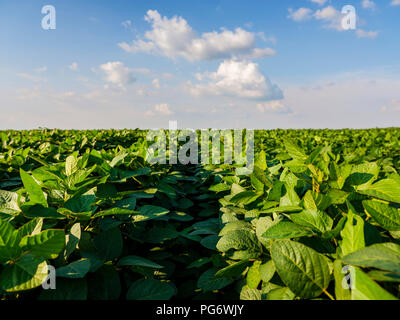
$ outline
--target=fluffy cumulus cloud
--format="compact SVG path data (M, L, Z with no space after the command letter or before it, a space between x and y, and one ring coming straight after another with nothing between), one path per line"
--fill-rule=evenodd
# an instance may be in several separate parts
M106 81L116 85L120 87L123 87L128 84L135 82L134 74L134 70L127 67L121 62L108 62L100 66L100 70L105 74L104 79Z
M392 6L400 6L400 0L392 0L391 5Z
M256 47L256 34L247 31L237 27L234 31L223 29L219 32L214 31L199 35L188 23L184 18L177 16L171 18L163 17L155 10L149 10L144 19L151 24L151 29L145 33L143 38L138 38L130 44L124 42L117 44L126 51L134 53L141 52L161 54L170 58L174 59L178 57L182 57L190 61L221 59L236 57L247 58L259 58L275 54L274 50L268 48L262 49Z
M272 84L270 80L261 73L258 64L243 60L239 61L235 60L225 60L220 65L217 71L209 74L197 75L197 80L205 80L209 82L194 85L189 84L190 93L194 96L212 95L219 96L224 96L268 101L269 100L279 100L283 98L283 94L280 88L276 85Z
M158 104L154 106L154 110L149 110L144 114L147 116L151 116L151 117L159 115L172 115L173 113L170 109L169 104L164 103L162 104Z
M325 27L333 29L340 31L343 31L342 22L343 15L336 9L332 6L328 6L324 8L317 10L314 15L315 19L322 21L325 23Z
M289 8L289 14L287 17L297 22L308 20L312 18L312 10L308 8L300 8L296 10Z

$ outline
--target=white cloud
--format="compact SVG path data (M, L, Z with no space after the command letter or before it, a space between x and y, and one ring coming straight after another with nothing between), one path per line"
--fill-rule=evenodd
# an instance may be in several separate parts
M189 84L190 93L195 96L209 95L237 97L247 99L270 100L278 100L283 98L283 93L279 87L271 83L269 79L264 76L259 69L259 65L253 62L230 60L225 60L220 65L217 71L213 73L201 75L197 75L197 79L208 79L209 83L195 85Z
M161 85L160 87L160 83L159 78L158 80L157 78L153 80L152 83L153 87L157 89L160 89Z
M317 10L314 15L315 19L320 20L321 20L327 23L325 27L337 30L338 31L343 31L342 22L342 18L343 18L342 14L338 10L331 6L330 6L325 7L325 8Z
M166 115L172 115L173 113L170 109L168 104L164 103L163 104L159 104L155 105L154 110L149 110L144 114L147 116Z
M362 38L367 38L374 39L378 36L379 32L377 31L366 31L361 29L357 29L356 32L357 37Z
M77 71L79 70L79 66L78 66L77 62L72 62L72 64L68 66L69 69L73 71Z
M124 66L124 64L120 62L109 62L104 64L103 63L100 67L100 68L105 74L104 80L111 83L118 85L119 87L123 87L128 84L132 83L136 80L133 75L134 71Z
M130 29L132 24L131 21L132 20L125 20L127 21L123 21L121 24L124 28L129 29Z
M328 0L309 0L312 2L317 4L321 6L325 4L327 1Z
M286 114L291 113L291 110L286 105L285 106L281 100L272 100L274 101L269 101L257 104L257 108L260 112L265 113L275 113Z
M236 27L234 31L223 29L219 32L214 31L198 35L187 22L186 20L179 16L175 16L170 19L167 17L162 17L156 10L149 10L144 19L151 24L151 30L146 32L143 39L136 39L131 45L125 42L117 44L123 49L128 52L135 53L140 52L160 54L168 57L174 59L178 57L183 57L189 61L204 60L223 59L235 57L240 57L253 56L258 58L267 56L272 54L271 49L260 49L256 48L255 34Z
M376 5L374 1L370 0L362 0L362 7L365 9L373 9L371 10L375 9Z
M394 0L391 2L391 6L399 6L400 4L400 0Z
M27 80L29 80L36 83L43 82L47 82L47 79L40 77L35 76L30 74L24 73L19 73L16 75Z
M300 8L296 10L294 10L291 8L289 8L289 14L287 17L297 22L308 20L312 17L312 10L308 8Z
M400 99L391 99L388 104L385 105L381 107L381 111L383 112L387 112L400 111Z

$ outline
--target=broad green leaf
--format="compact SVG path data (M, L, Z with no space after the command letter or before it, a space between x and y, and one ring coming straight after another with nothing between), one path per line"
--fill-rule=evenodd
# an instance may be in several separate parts
M48 207L47 201L42 190L38 183L34 180L32 176L31 176L22 169L20 169L20 175L25 188L29 195L30 201L31 202L29 203L42 205L44 207Z
M259 271L262 281L267 282L269 282L275 274L276 270L275 266L272 260L269 261L260 265L259 267Z
M65 244L65 235L63 230L49 229L36 234L23 237L19 245L23 250L28 251L34 255L38 257L42 257L46 259L55 259L64 248Z
M75 223L71 228L69 232L66 236L66 241L64 253L64 258L67 259L77 248L78 247L81 236L81 227L80 223Z
M75 156L73 155L71 155L66 158L65 168L65 172L68 177L78 170L78 162Z
M107 216L130 215L134 215L138 213L139 212L131 210L119 208L113 208L107 210L101 211L92 216L92 218L97 218Z
M225 235L220 239L216 246L219 251L224 252L234 260L245 260L249 259L256 258L261 254L261 248L258 242L256 235L252 232L245 230L235 230ZM232 250L235 252L227 252Z
M295 142L295 141L289 139L285 139L284 142L285 147L287 152L292 158L304 161L308 158L303 151L299 148Z
M393 202L400 203L400 182L394 179L387 178L389 179L384 179L377 182L371 185L366 186L365 188L361 188L357 189L357 192L366 195L383 200Z
M18 204L18 195L17 193L3 190L0 190L0 212L13 215L21 211Z
M344 263L355 265L363 267L374 268L394 272L400 274L400 245L393 243L378 243L380 244L375 244L352 253L346 256L342 259Z
M292 221L299 225L310 228L317 232L323 233L331 230L333 225L333 219L327 214L323 211L315 210L304 210L299 213L293 214L289 216Z
M341 247L342 255L345 256L349 254L365 247L364 230L364 222L361 217L356 215L351 212L349 212L346 223L344 229L340 233L342 238Z
M351 298L351 292L348 286L346 279L345 280L346 273L340 260L335 260L333 264L334 269L335 289L335 294L336 300L350 300ZM344 284L345 281L345 286Z
M168 300L172 298L175 294L176 290L175 286L169 282L164 282L153 279L141 279L136 281L130 286L126 296L127 300Z
M243 261L235 262L224 268L218 271L215 275L215 277L220 278L234 278L242 274L250 263L250 262L245 260Z
M248 269L246 280L249 287L249 288L256 289L261 281L262 280L261 277L259 269L261 264L261 261L255 261L252 266Z
M294 299L296 296L289 288L285 287L283 288L279 288L270 290L266 295L266 300L294 300Z
M46 280L48 273L48 266L46 262L43 258L37 257L29 254L23 256L12 264L7 264L1 272L0 277L0 289L9 292L15 292L27 290L35 288L39 286Z
M390 206L386 204L375 201L370 200L366 200L362 202L364 207L368 214L374 218L381 226L387 230L392 231L400 231L400 210L396 208Z
M74 301L87 300L87 284L86 279L71 279L57 278L56 285L56 289L46 290L42 290L38 300L53 301L68 301L72 300Z
M277 271L282 280L296 295L306 299L318 297L328 286L330 279L330 273L328 264L324 256L318 253L312 249L300 243L288 240L275 241L271 248L271 256Z
M364 273L359 269L355 267L354 273L354 277L353 281L354 287L351 291L351 296L352 300L397 300L395 297L385 290L380 287L377 283L372 280Z
M56 269L56 273L57 277L70 278L84 278L87 273L89 272L91 265L89 260L87 259L80 259L82 260L75 261L65 266Z
M208 291L219 290L224 288L229 285L233 282L233 279L216 277L216 273L218 272L218 269L214 267L204 272L199 278L197 284L198 288L199 288L206 292Z
M100 232L97 236L95 236L93 241L95 246L99 253L100 257L106 260L112 260L117 258L121 255L123 247L123 241L120 230L117 228L112 228L112 229L105 231Z
M309 228L292 223L292 222L283 221L270 227L266 231L262 236L263 238L272 239L289 239L296 238L313 236L314 235L313 231Z
M261 300L261 290L259 290L251 288L247 285L246 285L244 286L243 286L240 292L240 300L250 301L254 301Z
M0 219L0 262L5 262L8 260L18 257L22 252L18 246L18 233L11 224L7 222Z
M118 265L119 266L138 266L157 269L164 268L164 266L158 264L145 258L137 256L132 255L130 256L126 256L119 260Z
M169 213L169 210L158 206L147 205L140 207L139 213L133 217L134 222L138 222L150 220L159 218Z

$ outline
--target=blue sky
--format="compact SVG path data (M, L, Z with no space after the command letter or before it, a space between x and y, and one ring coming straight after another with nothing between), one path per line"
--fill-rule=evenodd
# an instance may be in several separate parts
M183 1L93 1L79 0L20 1L0 0L0 40L2 44L0 83L0 129L49 127L68 128L167 128L169 120L177 120L179 127L194 128L358 128L399 126L400 114L400 36L400 0L337 0ZM343 30L341 9L345 5L355 6L357 16L356 30ZM44 5L52 5L56 10L56 30L42 30L42 10Z

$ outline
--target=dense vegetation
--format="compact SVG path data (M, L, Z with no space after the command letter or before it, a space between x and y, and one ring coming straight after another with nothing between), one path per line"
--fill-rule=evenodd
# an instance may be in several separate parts
M254 300L305 299L400 299L400 128L364 130L291 130L257 131L255 136L256 160L254 171L250 176L235 176L235 165L149 165L146 161L146 132L137 130L119 130L62 131L58 130L0 131L0 298L5 299L248 299ZM49 266L56 268L56 289L44 290L41 285L47 277Z

